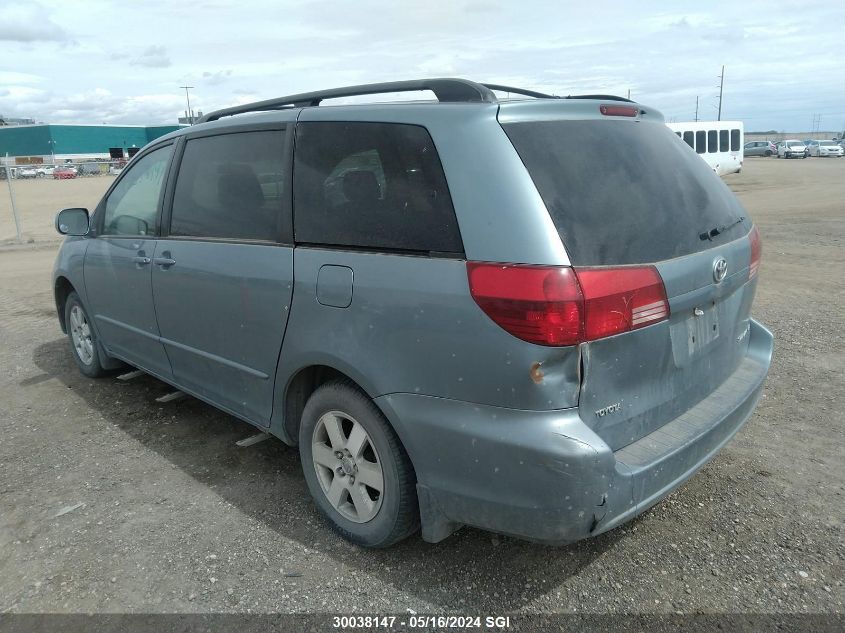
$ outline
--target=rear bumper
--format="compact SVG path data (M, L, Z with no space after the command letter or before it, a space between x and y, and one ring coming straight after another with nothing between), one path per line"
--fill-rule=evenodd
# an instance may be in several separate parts
M390 394L376 400L393 424L406 447L416 469L424 540L437 542L464 524L525 539L554 544L563 544L605 532L645 511L687 480L716 454L746 422L756 405L771 361L773 342L771 333L753 319L750 326L748 352L738 368L716 391L686 413L647 436L615 452L582 422L576 409L539 412L499 408L412 394Z

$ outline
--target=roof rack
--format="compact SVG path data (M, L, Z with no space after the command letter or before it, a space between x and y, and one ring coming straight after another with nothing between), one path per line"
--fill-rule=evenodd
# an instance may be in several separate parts
M634 103L633 100L613 95L599 94L594 94L592 95L570 95L564 98L571 99L578 99L601 100L610 100Z
M556 96L520 88L495 84L481 84L487 88L493 90L538 98L560 98Z
M434 93L440 102L471 102L494 103L498 101L493 90L537 98L556 99L560 97L520 88L494 84L481 84L464 79L452 78L435 78L360 85L298 94L282 97L216 110L201 117L196 123L203 123L217 120L224 117L253 112L278 110L288 108L318 106L323 100L327 99L366 95L429 90ZM624 101L632 102L628 99L610 95L576 95L563 98L570 99L591 99Z
M452 78L414 80L361 85L297 94L218 110L205 115L197 123L214 121L223 117L257 111L275 110L292 107L317 106L325 99L375 94L429 90L442 102L483 102L494 103L498 100L488 87L468 80Z

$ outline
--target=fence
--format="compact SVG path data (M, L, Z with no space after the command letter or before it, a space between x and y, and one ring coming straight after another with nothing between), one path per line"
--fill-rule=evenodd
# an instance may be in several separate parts
M4 161L0 158L0 244L20 242L35 242L61 239L54 229L54 217L60 208L75 207L94 208L126 161L122 160L100 160L30 164L13 164L12 160Z

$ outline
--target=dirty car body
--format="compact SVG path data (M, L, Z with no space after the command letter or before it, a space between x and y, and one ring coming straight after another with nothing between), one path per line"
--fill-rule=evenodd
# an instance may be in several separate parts
M55 264L54 283L60 320L65 329L65 301L75 291L90 317L98 358L105 368L127 362L295 446L310 397L328 380L344 380L375 405L411 463L422 538L435 543L463 525L559 545L604 532L644 511L693 475L744 425L754 409L770 364L773 336L751 316L760 253L757 229L719 177L667 128L654 109L611 97L576 99L534 98L500 101L484 86L463 81L481 96L454 101L324 106L302 99L282 109L243 116L220 116L165 137L146 147L120 175L92 216L89 234L66 239ZM273 203L272 231L217 236L191 223L178 224L185 184L203 169L190 163L214 153L204 141L258 133L276 149L277 166L255 168L262 192L242 186L247 150L228 162L225 186ZM160 183L143 222L106 219L110 197L158 152ZM389 236L368 225L367 210L389 208L393 229ZM245 213L237 196L228 197L232 213ZM387 492L369 497L387 510ZM627 152L607 152L623 137ZM353 462L340 460L347 475L355 472ZM402 209L441 215L401 215ZM260 138L241 136L249 148ZM357 212L354 227L344 214Z

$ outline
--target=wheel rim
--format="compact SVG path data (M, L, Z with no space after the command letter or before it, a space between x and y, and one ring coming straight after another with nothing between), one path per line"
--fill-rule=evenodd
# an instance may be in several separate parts
M90 365L94 357L94 350L90 327L85 314L80 306L75 305L71 308L70 315L70 329L72 342L78 358L86 365Z
M315 427L312 438L312 460L322 491L329 502L344 518L356 523L366 523L376 516L382 504L384 484L383 468L374 444L363 426L348 414L331 410L320 417Z

